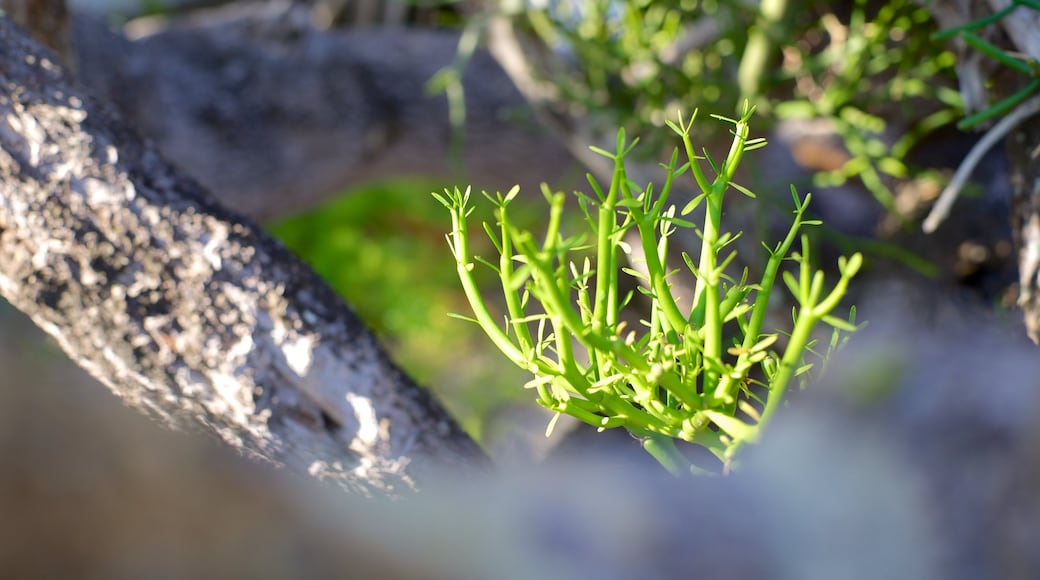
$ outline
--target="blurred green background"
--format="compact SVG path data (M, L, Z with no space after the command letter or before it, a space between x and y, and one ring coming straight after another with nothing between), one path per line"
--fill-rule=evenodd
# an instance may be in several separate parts
M454 261L444 237L451 227L448 212L430 193L444 186L434 181L388 181L346 192L334 201L270 227L273 234L314 267L319 274L348 301L385 344L396 361L422 385L434 391L470 434L485 443L489 416L521 401L530 404L528 393L518 387L531 378L503 358L476 325L448 316L449 311L469 315L469 308L457 278ZM519 218L525 226L535 226L543 213L538 203L517 204ZM488 269L478 269L480 283L490 293L500 292L497 279ZM471 223L493 222L489 204L478 203ZM474 235L474 253L488 255L495 250L484 235Z

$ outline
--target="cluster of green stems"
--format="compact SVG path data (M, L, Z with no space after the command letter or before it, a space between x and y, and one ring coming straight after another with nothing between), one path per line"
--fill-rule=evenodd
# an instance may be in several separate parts
M764 140L750 138L748 122L754 110L747 107L739 120L718 118L733 125L733 144L721 165L706 152L697 156L690 134L696 114L668 125L680 136L688 162L680 165L678 149L664 167L667 178L658 192L651 183L642 188L626 174L625 159L634 146L620 130L615 153L593 148L614 161L614 173L606 191L590 176L594 197L578 193L578 201L591 235L565 236L563 230L566 195L542 187L550 209L547 227L541 239L511 223L510 208L520 190L485 196L495 205L496 225L482 224L499 255L494 262L471 254L467 219L472 209L469 191L449 190L435 195L451 213L452 229L448 239L473 316L462 317L477 323L506 358L535 376L526 386L537 393L537 403L557 413L546 433L564 413L600 429L625 428L643 442L643 447L671 472L698 471L675 443L679 440L708 448L728 469L741 445L755 442L794 379L812 366L805 361L814 344L814 330L820 320L841 331L854 331L854 309L848 320L831 316L863 261L859 254L839 260L839 278L829 293L824 291L824 272L812 269L807 238L800 231L819 222L805 218L810 196L801 199L792 187L794 220L785 238L774 246L763 245L769 256L757 283L749 283L747 268L738 280L726 274L738 253L728 247L740 236L722 230L723 201L732 188L754 198L752 193L732 180L744 153L766 145ZM683 218L704 204L703 228L696 230L702 242L698 261L681 254L695 278L692 303L684 307L673 297L668 243L677 228L697 228ZM778 279L782 278L796 299L791 331L762 331ZM637 277L650 306L642 329L630 329L620 316L634 294L620 295L619 273ZM478 262L498 273L503 291L505 316L502 321L493 312L472 274ZM679 211L672 199L677 179L690 172L699 192ZM624 241L634 227L642 250L636 253ZM646 261L640 269L622 266L623 254ZM800 236L802 252L791 251ZM709 179L703 163L715 174ZM774 349L785 341L782 354Z

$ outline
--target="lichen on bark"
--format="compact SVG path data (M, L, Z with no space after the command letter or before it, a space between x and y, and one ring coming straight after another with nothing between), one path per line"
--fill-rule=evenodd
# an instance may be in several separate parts
M210 431L245 454L337 481L352 489L385 494L416 486L429 466L481 464L483 453L433 398L395 367L358 316L305 265L254 224L220 207L197 185L134 135L112 110L75 87L52 56L5 19L0 19L0 40L6 48L0 55L0 293L57 340L67 353L131 406L168 424Z

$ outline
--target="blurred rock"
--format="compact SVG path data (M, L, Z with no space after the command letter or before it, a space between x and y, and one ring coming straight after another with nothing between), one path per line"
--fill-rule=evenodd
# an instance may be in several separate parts
M7 312L1 318L5 327L0 344L0 473L0 568L8 578L155 579L204 578L343 578L345 571L357 578L395 578L416 577L397 556L355 535L365 529L364 521L345 526L345 514L327 501L314 501L317 483L292 480L268 466L250 463L201 435L167 432L129 409L121 408L117 400L54 349L42 347L39 335L23 317Z
M904 537L906 546L923 556L935 556L941 578L1035 578L1040 571L1040 495L1040 378L1040 354L1019 332L980 317L944 318L942 324L928 324L906 312L876 322L877 329L857 338L853 346L835 364L828 380L796 399L774 425L767 442L748 456L748 475L786 473L793 509L801 496L804 509L794 510L806 521L831 522L834 530L861 530L848 536L849 546L868 554L867 542ZM869 519L834 518L852 506ZM871 536L862 524L871 519L878 525ZM901 572L876 577L918 577Z
M413 498L391 502L348 497L246 461L191 435L167 433L119 406L100 386L82 382L79 372L27 341L2 338L5 374L0 393L0 567L13 577L148 578L238 577L299 578L671 579L676 578L821 580L1035 578L1040 574L1040 420L1040 356L1019 331L964 310L960 319L941 316L923 319L912 310L883 315L881 306L866 306L874 322L834 361L823 383L793 394L760 445L748 448L735 476L677 479L611 448L567 453L544 465L514 465L486 477L448 473ZM4 316L8 328L25 322Z

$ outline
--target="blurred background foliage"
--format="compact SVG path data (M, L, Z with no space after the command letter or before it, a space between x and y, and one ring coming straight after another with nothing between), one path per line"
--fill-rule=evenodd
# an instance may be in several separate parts
M611 136L619 125L659 150L669 132L658 130L681 109L734 116L745 98L757 105L764 132L773 123L794 119L823 121L842 141L848 157L817 174L818 185L840 185L851 179L859 180L888 211L905 214L895 203L894 180L918 177L919 172L905 163L906 156L925 136L963 116L954 68L956 59L943 42L931 38L937 29L929 12L913 0L822 2L807 0L766 0L755 12L742 2L722 0L590 0L585 2L558 0L530 0L511 15L518 29L538 42L525 44L538 76L558 90L558 100L551 105L587 119L599 133ZM700 135L715 128L708 122L699 127Z

